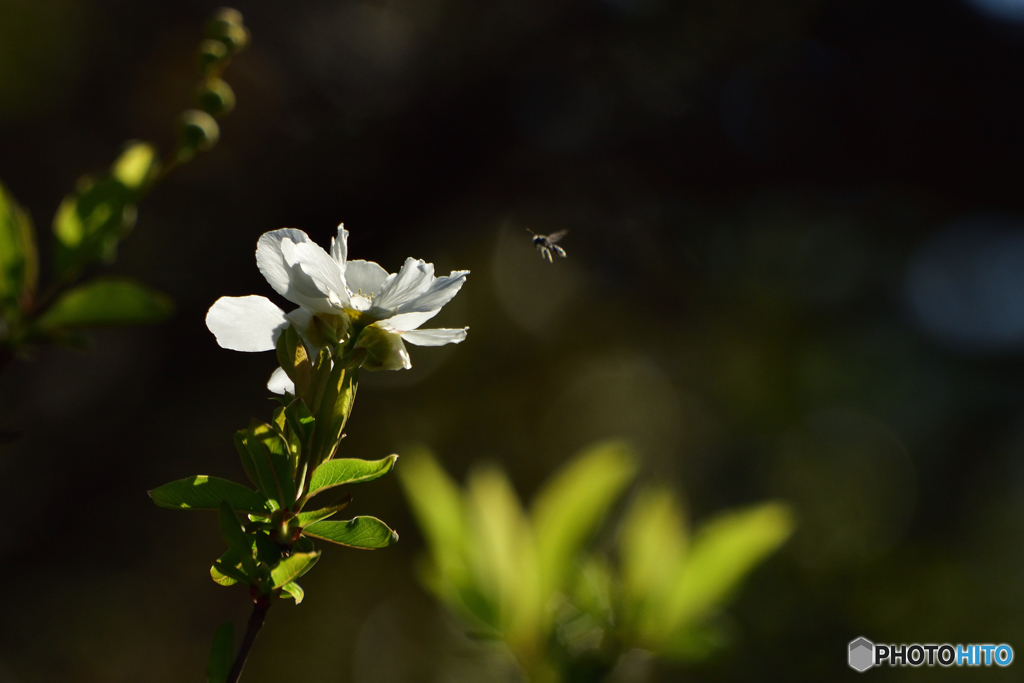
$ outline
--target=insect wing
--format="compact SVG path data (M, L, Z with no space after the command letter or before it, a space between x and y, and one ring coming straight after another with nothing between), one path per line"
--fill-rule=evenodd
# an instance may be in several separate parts
M561 239L567 234L568 230L562 230L551 234L546 237L549 243L553 244L557 242Z

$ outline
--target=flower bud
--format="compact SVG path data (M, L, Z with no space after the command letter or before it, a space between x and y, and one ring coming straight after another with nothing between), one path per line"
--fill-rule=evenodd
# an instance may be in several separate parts
M208 38L222 42L231 55L241 51L249 44L249 34L244 25L241 13L231 8L222 8L215 13L213 17L206 25L205 33Z
M207 112L196 110L187 110L180 115L179 123L180 147L185 154L191 155L198 151L206 151L213 147L219 139L219 128L215 120Z
M361 366L371 371L380 370L390 370L407 369L411 367L409 356L401 337L398 333L382 329L373 324L362 330L356 342L355 347L365 349L366 357Z
M235 103L235 96L229 85L220 78L209 78L201 84L197 93L197 101L201 109L215 117L224 116L233 110Z
M199 53L199 64L201 71L204 75L208 74L215 68L224 62L229 56L229 52L227 47L223 41L209 39L204 41L200 44Z

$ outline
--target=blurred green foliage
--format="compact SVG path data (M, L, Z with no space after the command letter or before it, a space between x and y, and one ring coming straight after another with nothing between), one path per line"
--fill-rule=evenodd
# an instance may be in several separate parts
M0 367L39 344L82 345L84 341L75 330L80 328L160 323L174 311L171 299L127 278L99 279L73 286L89 267L99 262L110 264L116 259L118 245L135 226L139 201L172 169L215 145L220 133L215 118L230 113L236 100L230 87L220 77L232 57L249 43L249 35L239 11L221 8L206 26L207 38L200 47L199 62L203 77L195 97L201 110L186 110L179 118L179 145L164 164L154 143L131 141L105 174L98 177L83 176L57 208L52 225L54 237L51 282L40 292L37 240L31 218L0 183Z
M408 456L398 474L428 545L431 558L421 566L423 581L445 605L460 615L478 637L503 641L531 682L602 681L626 654L638 648L668 658L690 661L705 657L725 643L725 635L714 619L750 571L788 539L794 527L791 511L779 502L721 514L699 527L692 538L676 497L665 488L650 487L639 490L624 515L613 557L592 548L594 537L636 475L636 457L622 443L606 442L587 448L545 483L528 510L524 510L506 476L495 467L483 466L471 471L464 492L453 482L427 450Z

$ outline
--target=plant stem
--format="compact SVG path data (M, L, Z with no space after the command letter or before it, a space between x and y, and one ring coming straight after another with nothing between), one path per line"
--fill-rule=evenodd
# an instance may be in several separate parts
M237 683L240 677L250 651L256 638L263 626L271 603L270 596L258 596L254 601L253 611L248 622L245 634L228 677L225 683Z

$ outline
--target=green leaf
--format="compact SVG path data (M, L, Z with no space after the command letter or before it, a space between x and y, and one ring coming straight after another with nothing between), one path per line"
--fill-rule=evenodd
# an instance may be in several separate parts
M279 478L278 470L282 470L286 480L290 480L286 473L287 463L277 462L273 452L266 447L262 436L273 434L273 430L270 426L253 419L250 423L249 430L236 432L236 447L239 439L244 446L248 455L248 462L243 457L243 465L248 471L250 466L254 472L249 476L254 479L258 489L270 502L274 509L282 508L291 503L283 503L285 486Z
M177 509L218 510L222 501L227 501L233 509L259 515L269 515L271 510L266 501L260 494L238 483L204 475L197 475L168 483L148 492L154 503L163 508Z
M127 234L135 223L136 215L135 199L137 193L118 178L108 177L96 182L85 180L81 182L82 189L66 196L55 214L53 228L57 240L54 249L55 272L58 280L65 281L72 279L85 265L98 259L112 260L116 252L117 242Z
M398 534L377 518L366 516L360 516L346 521L324 521L316 522L303 529L303 534L349 547L367 549L376 549L386 547L398 542Z
M0 183L0 310L6 306L18 308L34 296L38 275L38 258L35 241L35 232L29 216L16 202L12 195Z
M87 283L70 289L62 294L38 321L40 328L47 329L152 324L164 321L172 314L174 307L173 301L163 294L125 278L106 277L94 279Z
M309 571L320 557L321 550L309 553L293 553L288 557L284 559L275 567L271 571L271 578L273 589L282 588L286 585L296 580Z
M582 612L603 623L612 621L613 572L611 568L603 558L595 557L589 557L582 562L571 590L572 604Z
M281 586L281 591L295 599L296 604L301 603L304 597L304 590L296 582L290 582ZM285 597L283 594L281 597Z
M234 660L234 627L231 621L226 621L218 627L214 635L207 664L207 683L226 683Z
M634 455L623 443L609 442L592 446L578 456L547 482L532 503L532 515L536 537L541 589L545 592L560 590L572 571L574 561L586 543L594 534L607 511L635 476L636 468Z
M282 508L291 507L295 502L295 464L291 457L287 442L269 425L253 421L250 426L250 436L245 440L250 452L259 469L261 461L267 464L276 495L267 497L274 497Z
M378 478L391 471L399 455L392 454L383 459L372 461L357 459L341 459L331 460L323 463L312 473L307 498L320 491L343 485L370 481Z
M404 490L412 512L419 526L439 572L443 576L458 576L466 574L465 551L467 522L461 492L457 484L438 463L427 449L420 447L404 449L403 467L397 469L398 480Z
M256 531L252 536L254 543L256 557L258 561L270 566L274 565L279 562L282 556L282 550L270 537L265 531Z
M159 173L160 163L156 149L150 143L140 142L135 142L129 144L111 166L111 175L129 189L137 192L142 190Z
M546 605L551 595L540 591L539 570L532 530L518 497L506 474L494 466L486 465L471 471L467 480L467 504L468 538L466 550L475 584L495 609L498 620L495 624L508 638L514 640L518 637L544 639L551 624L549 615L544 615Z
M255 464L246 444L246 439L248 434L248 430L239 430L234 434L233 441L242 463L243 468L251 482L261 492L264 488L260 478L258 469ZM271 481L271 490L273 490L272 483Z
M619 553L622 581L622 629L638 639L639 645L652 649L667 637L670 617L667 611L668 598L676 578L680 575L687 542L686 522L682 510L671 491L658 487L642 489L629 507L619 537Z
M766 503L748 509L724 513L703 526L696 535L667 604L670 619L669 630L675 630L701 617L727 600L750 571L775 550L790 536L794 528L794 521L790 509L782 503Z
M212 580L222 586L228 586L233 585L239 582L249 584L250 580L240 568L241 562L241 557L233 550L229 549L211 565L210 572Z
M218 509L219 526L222 536L228 545L238 556L242 565L245 575L252 577L258 577L256 564L253 558L252 546L238 518L227 501L222 501ZM223 572L223 567L217 567Z
M351 496L346 494L341 502L327 507L311 511L301 512L297 515L298 523L302 528L316 522L329 518L346 507L351 501Z

